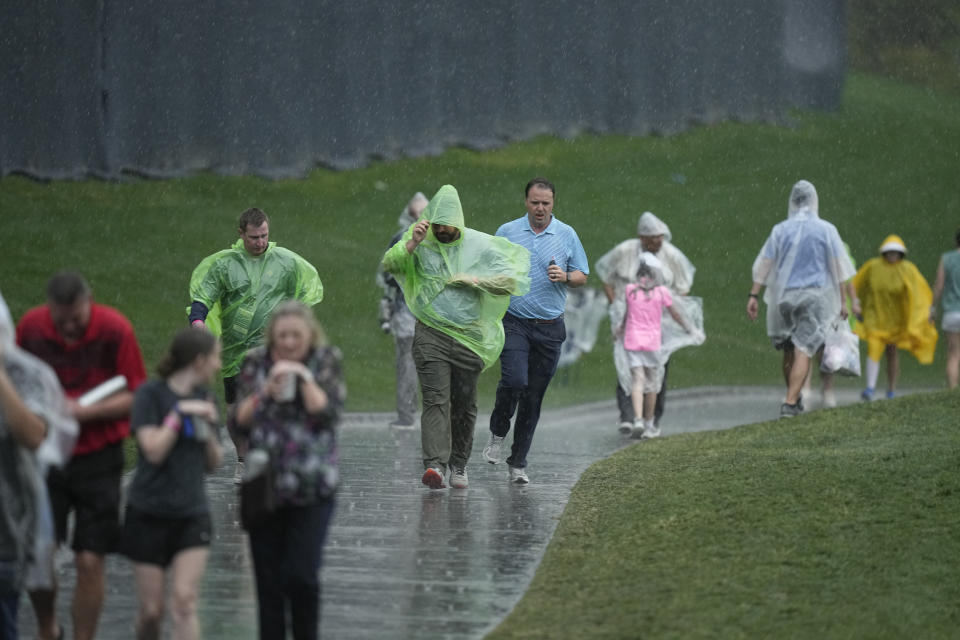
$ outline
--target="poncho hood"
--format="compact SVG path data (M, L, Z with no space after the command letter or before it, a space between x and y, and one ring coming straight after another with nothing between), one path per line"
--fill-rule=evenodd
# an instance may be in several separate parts
M905 255L907 251L906 247L902 239L897 235L891 234L882 242L878 251L881 255L889 251L896 251Z
M457 190L451 185L443 185L428 204L421 217L433 224L452 226L457 228L462 232L465 227L463 211ZM437 241L430 232L427 239Z
M421 204L425 205L429 202L426 197L422 192L416 192L408 203L399 214L397 222L399 230L404 231L412 224L417 220L410 215L410 208L415 204Z
M638 222L637 233L640 236L657 236L662 235L667 242L672 241L672 236L669 227L653 213L647 211L642 214Z
M799 215L807 215L813 217L819 217L818 208L819 208L817 192L813 184L805 180L799 180L793 187L789 198L788 207L788 220Z

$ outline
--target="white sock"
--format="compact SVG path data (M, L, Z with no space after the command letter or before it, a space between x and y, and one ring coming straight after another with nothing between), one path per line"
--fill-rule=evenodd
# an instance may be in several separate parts
M874 361L868 357L866 361L866 386L870 389L875 389L878 377L880 364L879 361Z

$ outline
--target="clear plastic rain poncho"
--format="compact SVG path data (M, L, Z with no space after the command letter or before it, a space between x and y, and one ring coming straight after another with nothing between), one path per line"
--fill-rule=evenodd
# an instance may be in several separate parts
M913 263L905 259L890 264L883 256L872 258L864 263L853 279L853 285L861 302L863 321L856 324L854 331L868 344L868 357L875 362L879 362L887 345L892 344L913 354L921 364L932 364L938 336L936 328L929 320L929 311L932 304L932 292L926 280ZM898 236L890 235L881 246L881 253L890 245L902 247L905 255L906 247Z
M767 333L776 346L788 339L805 354L812 357L823 344L827 325L839 317L841 308L841 284L854 275L854 269L840 236L833 224L819 218L817 192L810 182L801 179L793 187L788 201L788 219L775 225L755 261L752 270L753 282L765 285L764 301L767 306ZM799 315L814 321L798 323L792 320Z
M4 503L6 516L18 511L20 515L0 525L4 531L17 533L26 544L13 547L14 557L0 559L0 590L6 591L7 585L2 583L3 576L8 576L4 562L12 562L19 580L31 589L52 588L52 555L55 549L53 520L44 478L49 467L65 465L72 451L79 429L69 411L66 399L56 374L46 363L16 346L14 324L5 300L0 294L0 361L26 407L43 420L47 428L46 438L36 452L29 452L11 442L8 425L0 426L0 472L17 476L16 484L33 492L29 494L18 491L8 495L9 479L0 484L0 498ZM28 557L32 559L32 565L27 564Z
M462 208L456 189L450 185L444 185L431 200L421 217L433 224L454 226L460 230L459 239L449 243L441 243L435 238L431 229L412 254L407 252L406 243L412 238L413 226L409 227L400 240L385 253L382 266L397 279L403 289L406 302L411 311L421 322L450 336L476 353L487 368L498 358L504 343L504 334L501 321L510 302L510 295L523 295L529 291L529 276L530 256L526 249L507 240L465 227Z
M626 285L635 282L640 264L640 256L644 252L640 238L623 241L598 260L594 267L601 281L613 288L614 299L608 308L612 332L615 338L613 342L614 360L620 386L629 395L632 387L632 376L622 338L622 329L626 312L625 291ZM695 329L703 331L703 303L700 297L686 295L692 286L696 269L683 252L671 243L672 235L667 225L651 212L643 212L638 223L638 235L651 236L664 235L660 249L654 255L660 263L660 273L662 284L668 288L673 296L674 308ZM662 334L661 360L666 363L673 352L683 347L699 344L692 335L686 332L668 313L664 313L661 326Z
M189 287L191 300L203 303L209 310L205 325L214 333L221 336L222 345L223 377L233 377L239 372L245 353L262 342L262 335L273 309L284 299L297 299L311 307L323 299L323 286L315 268L298 254L270 242L266 251L259 256L253 257L244 249L243 240L239 238L231 248L213 254L201 261L192 274Z
M393 283L393 278L384 272L380 264L375 277L376 284L384 292L380 302L387 305L386 309L381 308L382 317L388 317L390 333L397 338L410 338L414 335L416 319L410 312L401 294ZM397 219L398 229L394 235L402 238L402 234L419 218L411 216L411 208L415 206L424 207L430 203L422 192L416 192L409 202L403 209Z

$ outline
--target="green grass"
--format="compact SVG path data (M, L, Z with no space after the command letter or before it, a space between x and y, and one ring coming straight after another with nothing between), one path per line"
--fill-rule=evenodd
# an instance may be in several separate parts
M670 137L583 136L568 140L544 137L483 153L456 148L438 157L400 160L349 172L314 171L306 179L273 181L208 175L161 181L40 183L15 176L0 180L2 291L16 317L43 298L44 282L56 268L77 268L87 275L99 301L119 307L134 321L149 366L155 364L175 328L185 321L188 275L201 258L233 242L236 217L248 206L260 206L272 216L271 238L303 255L318 267L327 293L317 312L332 339L345 353L351 410L386 410L392 406L393 344L377 330L374 272L401 207L416 189L431 194L444 183L453 183L460 192L468 225L488 232L523 213L523 186L533 175L546 175L558 185L557 214L579 231L591 263L616 243L633 235L639 214L650 209L670 224L676 243L699 268L693 292L705 298L707 344L676 353L670 379L671 386L769 383L777 379L778 359L765 338L763 325L746 322L744 312L752 262L773 224L784 218L789 187L799 178L810 179L819 189L822 215L836 224L859 262L871 256L887 233L901 234L923 274L932 279L940 252L950 248L960 209L957 170L960 165L960 99L872 77L851 76L842 109L834 113L795 113L789 126L729 123L701 127ZM548 406L607 398L615 384L608 335L603 331L595 351L557 379L547 397ZM903 386L941 385L943 345L933 367L920 367L911 357L903 358ZM481 377L481 411L490 405L498 373L496 365Z
M960 432L957 428L960 392L945 391L809 414L795 419L744 426L727 431L682 435L629 447L590 468L579 480L528 592L509 616L488 638L861 638L954 638L960 625L960 539L955 528L960 516Z

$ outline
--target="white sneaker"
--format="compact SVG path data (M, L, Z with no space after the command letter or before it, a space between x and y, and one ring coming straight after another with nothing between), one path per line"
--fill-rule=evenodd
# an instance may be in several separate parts
M500 454L501 448L504 438L495 435L491 432L488 442L485 446L482 453L487 462L491 464L498 464L500 461Z
M449 483L451 488L460 489L464 489L468 487L468 481L467 474L464 467L454 467L451 472Z
M649 439L656 438L661 436L661 430L656 426L652 426L645 429L642 436L643 439Z
M235 471L233 480L235 485L241 485L243 480L245 471L245 462L242 460L238 460L235 466Z
M634 428L635 424L628 421L621 421L618 425L618 431L622 434L630 434Z
M512 466L508 468L511 482L518 484L529 484L529 479L523 468L517 468Z

